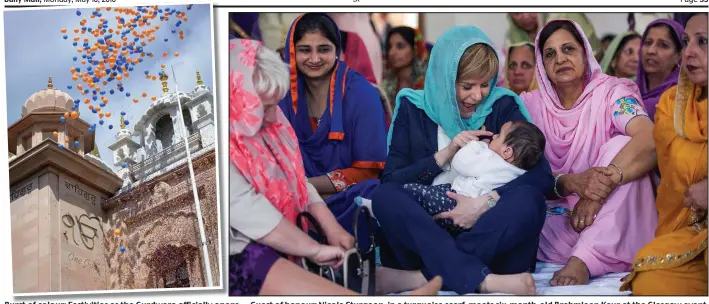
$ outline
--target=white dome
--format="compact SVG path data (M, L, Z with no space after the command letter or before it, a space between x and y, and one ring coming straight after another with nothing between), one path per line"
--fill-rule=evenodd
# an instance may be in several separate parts
M68 94L56 88L51 87L51 78L49 88L38 91L29 97L22 108L22 116L25 116L34 111L71 112L74 105L74 99Z

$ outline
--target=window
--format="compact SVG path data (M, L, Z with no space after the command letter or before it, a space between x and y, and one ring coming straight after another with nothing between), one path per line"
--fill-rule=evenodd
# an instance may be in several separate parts
M42 130L42 136L41 140L43 141L49 139L56 141L57 141L53 134L54 131L50 130Z
M31 134L24 137L22 139L22 143L23 151L28 151L32 146L32 136Z
M177 267L173 269L166 272L163 278L164 284L164 288L181 288L190 287L189 273L186 262L183 260Z
M158 142L159 142L158 147L158 152L169 147L173 144L172 141L174 133L172 118L167 114L163 115L157 122L155 126L156 132L155 130L155 135Z
M192 121L190 110L186 108L183 108L182 113L184 121L185 127L186 128L188 133L187 136L188 136L193 134Z

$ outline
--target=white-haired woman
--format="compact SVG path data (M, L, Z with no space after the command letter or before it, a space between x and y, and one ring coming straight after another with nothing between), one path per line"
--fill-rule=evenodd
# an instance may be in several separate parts
M230 44L230 170L230 272L229 291L232 296L309 294L316 295L355 295L351 291L304 270L291 261L300 258L305 258L318 264L339 267L343 264L344 252L340 246L320 245L294 224L298 213L306 210L313 215L326 233L345 233L305 175L296 136L277 105L289 89L289 76L286 66L277 54L254 41L235 39ZM440 288L440 278L414 293L421 294L435 294Z

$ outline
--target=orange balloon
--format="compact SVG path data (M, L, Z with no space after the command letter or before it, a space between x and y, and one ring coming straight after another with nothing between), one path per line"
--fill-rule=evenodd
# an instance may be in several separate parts
M138 103L139 101L139 99L135 98L133 100L134 103Z
M74 111L71 113L71 118L73 119L77 119L79 117L78 112Z
M116 79L120 81L121 80L123 79L123 76L119 74L119 75L116 76Z
M64 143L66 143L70 142L69 141L68 137L67 139L66 137L64 141L66 142Z
M61 33L66 33L67 31L67 29L66 28L62 28L61 31Z
M156 76L152 76L152 80L154 81L158 79L157 78Z
M165 51L163 54L163 57L167 57L168 55L167 51L166 53Z
M177 57L179 56L179 53L177 52L175 52L174 56Z
M95 109L94 108L93 105L89 105L88 109L89 108L91 110Z
M53 134L54 137L58 137L58 132L56 131L54 131Z
M81 61L82 64L86 64L86 60L85 59Z
M85 104L89 104L90 103L90 99L88 98L86 98L84 102Z
M148 96L147 95L146 93L142 93L142 97L144 98Z
M111 117L111 112L106 112L105 115L107 117Z
M101 112L99 115L99 118L103 118L104 116L103 112L102 114Z
M67 119L69 118L69 113L67 112L65 113L64 114L64 118Z
M103 83L104 86L108 84L107 80L106 82L105 80ZM105 73L104 71L104 76L106 76Z
M165 68L165 64L161 64L161 68L164 69Z
M155 101L156 99L155 95L154 97L153 95L151 98L152 101Z
M72 74L76 72L76 68L74 67L73 66L70 70L70 71Z
M101 111L101 107L96 107L96 111L98 112Z
M77 28L75 30L74 28L74 33L79 33L80 30Z
M151 79L151 76L150 75L146 75L146 79Z

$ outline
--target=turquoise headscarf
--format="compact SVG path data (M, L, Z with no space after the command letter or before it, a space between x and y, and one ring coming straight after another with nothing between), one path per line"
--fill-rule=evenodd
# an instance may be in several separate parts
M423 90L402 89L397 95L394 115L389 129L387 148L390 144L395 121L401 102L402 98L406 98L418 108L423 110L435 123L442 127L448 137L452 139L463 130L477 130L482 127L487 116L491 113L494 102L504 96L510 96L514 98L521 112L526 119L531 122L530 116L524 104L517 94L505 88L495 86L498 77L497 72L490 81L490 92L477 107L471 118L462 120L457 104L455 87L459 61L466 49L475 44L482 43L494 48L488 38L479 28L472 26L458 26L448 30L439 37L431 52Z

